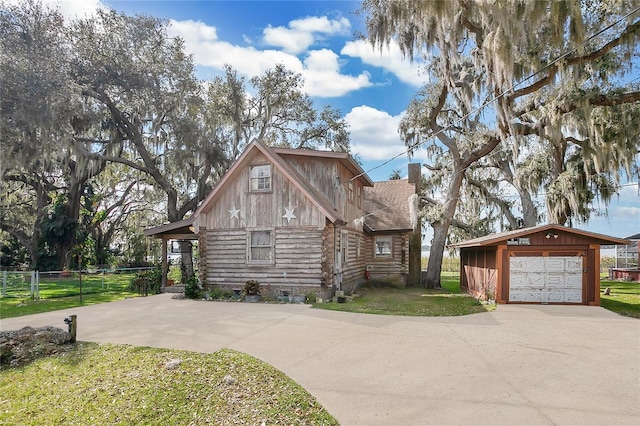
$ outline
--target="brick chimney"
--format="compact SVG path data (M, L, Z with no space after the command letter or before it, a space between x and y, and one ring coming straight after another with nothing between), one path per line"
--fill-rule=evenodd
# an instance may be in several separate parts
M422 228L420 219L418 216L416 230L409 235L409 272L407 278L407 285L410 286L416 287L420 285L421 269L421 236ZM421 172L421 163L410 163L408 166L408 183L413 184L415 193L419 195L421 188L422 177Z
M420 193L421 179L421 163L408 163L408 181L410 184L414 184L416 193Z

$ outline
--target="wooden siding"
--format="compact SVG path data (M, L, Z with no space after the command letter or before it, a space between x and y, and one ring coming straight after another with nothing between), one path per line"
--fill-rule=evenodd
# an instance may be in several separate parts
M205 225L206 229L237 229L267 227L298 227L315 226L321 229L325 224L325 217L316 206L277 169L272 166L271 175L272 190L263 192L249 192L249 178L250 166L268 164L266 158L262 155L256 155L250 160L250 165L241 171L237 179L229 181L216 202L206 214ZM287 220L284 216L288 209L293 209L294 218ZM234 208L239 211L235 219L230 212Z
M321 267L323 254L322 232L312 227L306 229L276 228L274 231L275 263L267 265L253 265L247 262L247 232L243 230L212 230L206 231L206 256L205 261L207 266L206 281L206 286L221 285L230 288L242 289L247 280L257 279L263 286L271 285L281 288L296 287L299 293L322 287L323 272Z
M365 239L365 234L352 230L344 229L341 233L341 238L346 238L347 242L347 260L342 265L342 275L343 281L341 286L343 291L348 294L354 291L359 285L365 281L364 274L366 266ZM360 253L358 257L358 240L360 240Z
M254 279L273 289L290 289L295 287L297 293L314 290L322 297L332 296L332 290L339 288L349 294L365 281L365 270L368 265L373 266L372 279L391 280L404 286L409 268L409 234L393 234L393 255L389 258L374 258L373 236L364 234L362 220L364 202L358 203L358 192L364 198L364 189L359 179L353 180L353 198L349 199L349 180L353 177L351 171L336 159L327 159L287 156L286 160L301 174L330 202L334 204L347 223L339 226L332 224L315 204L272 163L271 168L271 191L250 191L250 171L252 166L270 164L267 158L257 150L247 161L243 169L237 169L233 179L227 181L208 210L200 213L201 282L207 287L218 285L233 289L242 289L247 280ZM274 244L273 261L267 264L257 265L248 261L248 233L254 230L267 230L272 232ZM337 254L342 261L341 243L346 243L346 258L341 265L335 264ZM284 217L288 210L296 217L289 220Z
M408 273L409 253L409 233L397 233L395 234L386 234L393 237L392 257L376 257L374 250L375 235L383 235L385 234L367 235L363 247L366 254L366 262L365 267L371 266L371 280L379 280L392 281L402 286L406 285L406 277Z
M537 232L526 236L530 239L530 246L545 246L549 247L564 246L584 246L593 243L594 239L582 235L559 231L551 230L549 232L559 236L556 238L546 238L547 231Z
M496 250L463 250L461 253L461 287L465 289L474 296L485 299L489 297L496 298L498 275L496 265Z
M336 209L345 219L347 223L344 227L362 232L362 222L357 220L363 216L363 203L358 207L357 195L359 187L361 196L364 197L364 189L361 182L357 179L353 181L353 199L349 201L348 183L353 176L351 171L350 171L336 159L324 159L304 157L287 156L286 160L301 174L306 177L310 184L326 197L326 199L334 205Z

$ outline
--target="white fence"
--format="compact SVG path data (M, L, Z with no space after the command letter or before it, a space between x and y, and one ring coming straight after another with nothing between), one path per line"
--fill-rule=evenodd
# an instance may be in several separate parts
M40 299L39 283L40 281L39 271L6 271L2 271L2 298L6 297L10 294L19 297L25 298Z

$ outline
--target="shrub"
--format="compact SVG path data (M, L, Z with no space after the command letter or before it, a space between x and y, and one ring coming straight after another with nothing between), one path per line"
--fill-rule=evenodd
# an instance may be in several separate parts
M185 297L192 299L200 298L200 290L197 278L195 274L188 277L185 286Z
M245 283L244 289L243 291L244 295L259 295L260 293L260 283L256 280L250 280Z
M146 294L148 293L155 294L160 292L160 288L162 284L162 273L161 266L157 265L152 269L139 272L132 279L129 290L136 291L140 294Z
M233 291L226 289L218 287L215 287L210 290L210 295L212 299L217 300L222 300L231 299L233 296Z
M313 304L317 302L317 294L314 292L309 292L307 293L306 294L306 298L305 296L306 303Z

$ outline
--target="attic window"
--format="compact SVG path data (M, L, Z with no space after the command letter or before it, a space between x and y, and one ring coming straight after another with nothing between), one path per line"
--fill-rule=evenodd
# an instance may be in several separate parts
M251 166L250 175L250 191L271 191L271 169L270 165Z
M375 236L375 257L392 257L392 247L393 237L389 235L385 236Z

